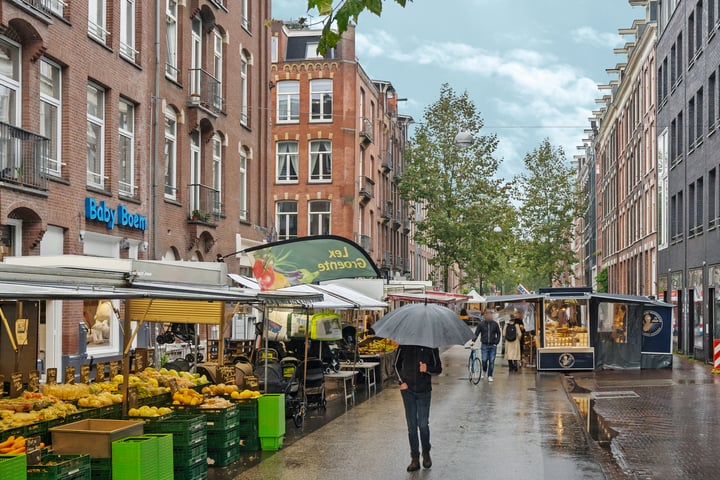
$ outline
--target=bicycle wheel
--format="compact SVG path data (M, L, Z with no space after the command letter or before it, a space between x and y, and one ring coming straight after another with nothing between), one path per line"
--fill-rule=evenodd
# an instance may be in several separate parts
M480 381L481 377L481 372L482 372L480 360L475 354L469 360L469 367L470 373L469 378L472 383L477 385Z

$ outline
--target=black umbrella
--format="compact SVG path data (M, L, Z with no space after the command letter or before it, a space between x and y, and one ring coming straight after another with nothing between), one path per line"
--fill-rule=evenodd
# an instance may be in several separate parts
M415 345L436 348L440 346L463 344L474 338L474 334L466 323L462 321L456 313L450 309L441 305L433 303L409 303L389 312L371 327L376 336L393 340L402 345Z

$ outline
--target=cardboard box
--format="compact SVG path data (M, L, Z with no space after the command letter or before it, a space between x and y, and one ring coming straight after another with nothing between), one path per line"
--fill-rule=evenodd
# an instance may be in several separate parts
M52 449L55 454L89 454L91 458L110 458L112 451L112 442L131 436L144 435L144 422L133 420L86 419L80 421L51 428Z

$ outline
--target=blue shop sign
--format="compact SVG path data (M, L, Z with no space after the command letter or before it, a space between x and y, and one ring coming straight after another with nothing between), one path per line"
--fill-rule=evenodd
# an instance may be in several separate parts
M105 201L98 201L93 198L87 197L85 200L85 218L89 220L94 220L106 223L108 230L112 230L115 225L141 230L147 230L147 216L132 213L122 204L115 209L108 207Z

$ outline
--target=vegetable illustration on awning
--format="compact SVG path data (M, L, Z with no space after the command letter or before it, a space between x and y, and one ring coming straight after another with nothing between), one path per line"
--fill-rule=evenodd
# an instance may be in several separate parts
M284 240L246 249L246 253L252 254L254 260L253 267L253 274L260 286L261 290L274 290L300 284L306 284L343 278L381 278L380 271L364 249L352 241L339 236L325 235Z

